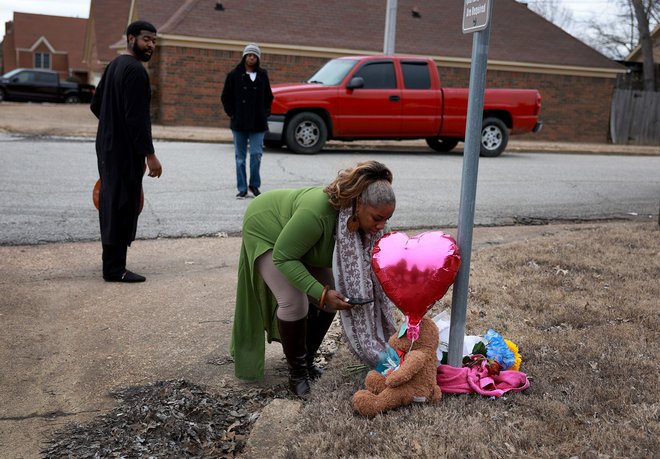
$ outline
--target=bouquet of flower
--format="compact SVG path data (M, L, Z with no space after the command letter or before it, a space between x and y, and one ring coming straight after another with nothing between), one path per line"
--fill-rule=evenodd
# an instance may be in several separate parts
M503 338L501 335L492 329L489 329L483 337L483 340L475 344L471 354L463 357L463 366L472 366L480 363L485 360L487 361L487 367L490 374L497 375L502 370L514 370L518 371L522 360L517 345L511 341Z
M465 336L464 340L463 359L463 366L468 366L479 365L485 360L489 373L497 375L502 370L514 370L519 371L522 359L517 345L513 342L502 337L499 333L492 329L488 329L485 335L481 336ZM440 343L438 347L437 356L440 364L447 364L449 326L449 320L447 312L445 311L433 318L440 331Z

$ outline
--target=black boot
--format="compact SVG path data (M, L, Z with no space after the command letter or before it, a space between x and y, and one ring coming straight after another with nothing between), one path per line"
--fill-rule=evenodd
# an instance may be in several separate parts
M296 395L303 398L309 394L310 390L310 383L307 365L306 336L306 331L307 319L305 318L295 321L284 321L278 318L278 326L283 350L288 364L289 372L289 386L291 391Z
M327 332L330 327L335 316L335 312L330 313L322 310L310 303L307 319L307 339L306 343L307 349L307 366L310 379L317 379L322 376L324 370L314 364L314 360L317 352Z

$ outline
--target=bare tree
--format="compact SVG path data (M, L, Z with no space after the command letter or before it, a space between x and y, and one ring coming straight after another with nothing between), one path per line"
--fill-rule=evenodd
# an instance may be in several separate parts
M606 19L609 17L596 12L586 21L575 20L570 10L562 6L561 0L519 0L527 5L530 9L612 59L623 59L640 44L644 57L649 53L652 61L652 45L649 32L660 22L660 0L606 0L610 6L616 6L619 12L614 18ZM653 68L653 63L643 66ZM645 80L652 77L645 75Z
M600 17L595 15L587 22L587 34L588 38L584 41L610 57L616 59L623 59L635 49L638 45L642 46L642 50L644 54L644 41L647 40L652 53L652 45L649 30L660 22L660 3L656 0L608 0L620 9L615 20L605 21Z
M638 41L634 13L628 0L617 1L620 11L613 19L605 20L600 16L594 15L586 21L585 26L586 32L579 38L605 55L613 59L622 60L634 49Z
M648 0L649 6L644 5L644 0L630 0L634 10L637 23L637 27L639 34L639 41L642 53L643 65L643 82L645 91L655 91L655 68L653 54L653 45L650 34L649 27L649 18L652 6L657 6L656 0Z
M523 0L522 3L527 3L529 9L561 28L568 31L573 27L574 23L573 15L570 10L562 6L560 0L554 0L532 1Z

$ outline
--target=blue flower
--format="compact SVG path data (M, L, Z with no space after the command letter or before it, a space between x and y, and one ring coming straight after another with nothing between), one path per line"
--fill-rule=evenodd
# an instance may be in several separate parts
M502 370L507 370L513 366L515 362L515 355L508 347L502 336L492 329L488 329L487 333L483 336L487 343L487 358L489 359L498 361L502 366Z

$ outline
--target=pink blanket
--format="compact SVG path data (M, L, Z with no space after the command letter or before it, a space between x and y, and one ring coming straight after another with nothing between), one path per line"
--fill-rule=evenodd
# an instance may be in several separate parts
M465 393L470 394L477 393L482 395L499 397L509 391L519 392L529 387L529 381L525 373L519 371L511 370L500 371L498 376L489 374L485 360L481 364L470 367L464 367L458 368L448 365L440 365L437 370L437 383L443 393L453 393L458 394Z

